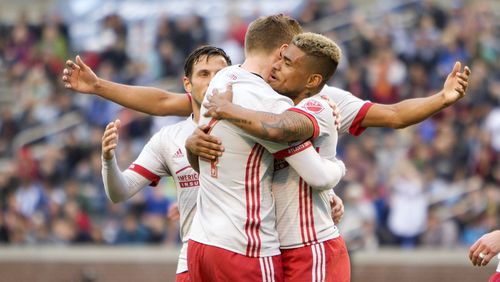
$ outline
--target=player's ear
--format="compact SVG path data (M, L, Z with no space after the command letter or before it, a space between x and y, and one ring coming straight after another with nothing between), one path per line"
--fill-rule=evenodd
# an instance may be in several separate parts
M306 84L306 88L313 89L314 89L318 88L321 84L323 80L323 78L321 74L315 73L313 74L311 74L308 79Z
M286 48L287 49L289 45L290 44L283 44L279 49L279 57L281 60L282 56L282 55Z
M187 93L191 93L191 83L188 77L184 76L183 79L183 83L184 89Z

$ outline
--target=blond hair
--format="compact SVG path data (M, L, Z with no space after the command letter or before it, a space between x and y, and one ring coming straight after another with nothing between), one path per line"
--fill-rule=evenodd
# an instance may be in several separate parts
M289 44L294 36L301 33L302 29L299 23L291 17L281 14L261 17L251 22L249 26L245 38L245 54L260 52L268 55L284 44Z
M320 86L322 87L332 76L336 70L342 55L341 49L339 47L334 41L320 34L319 34L309 32L295 35L291 43L300 49L307 55L314 59L310 65L312 70L322 75L323 79Z

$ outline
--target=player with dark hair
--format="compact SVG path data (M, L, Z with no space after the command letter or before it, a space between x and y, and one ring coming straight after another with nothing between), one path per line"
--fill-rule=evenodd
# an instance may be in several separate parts
M184 144L186 139L196 127L199 119L199 109L210 80L218 71L231 64L231 60L222 49L211 46L202 46L191 53L186 60L185 66L184 89L192 96L191 103L193 114L185 120L176 124L164 127L151 138L135 161L122 173L118 167L115 152L118 142L118 132L120 125L119 120L109 123L103 135L102 142L102 155L103 163L102 174L107 195L114 203L127 200L148 185L156 186L162 176L172 176L177 189L177 197L180 220L180 234L183 244L179 257L177 270L176 281L189 281L187 262L187 247L188 237L196 207L196 200L199 188L198 173L191 168L188 162ZM86 68L81 61L78 67Z

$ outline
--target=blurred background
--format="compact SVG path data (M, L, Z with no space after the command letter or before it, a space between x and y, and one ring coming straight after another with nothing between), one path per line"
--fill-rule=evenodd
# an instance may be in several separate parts
M472 69L467 96L456 104L422 123L402 130L368 129L359 137L343 136L340 141L338 151L349 171L337 190L345 205L345 215L339 227L352 254L354 281L485 281L498 262L495 258L488 268L475 268L467 262L467 248L483 234L500 227L500 2L491 0L415 1L381 0L377 1L347 0L204 0L65 0L1 0L0 5L0 273L2 281L137 281L174 281L176 255L180 245L177 222L167 221L166 212L175 199L175 188L171 179L164 179L159 188L147 188L126 203L113 205L106 197L101 178L100 143L104 125L118 117L124 124L117 153L122 169L133 161L151 135L163 126L178 121L179 117L152 117L132 111L94 96L70 92L64 89L60 80L65 61L79 54L100 77L121 83L154 86L182 93L183 59L198 45L211 44L224 48L235 64L243 61L244 34L249 23L258 16L281 12L297 18L306 30L325 34L340 45L344 54L340 67L329 84L347 90L360 98L380 103L393 103L404 99L429 96L439 91L455 61L461 61ZM29 276L23 269L29 268L39 276Z

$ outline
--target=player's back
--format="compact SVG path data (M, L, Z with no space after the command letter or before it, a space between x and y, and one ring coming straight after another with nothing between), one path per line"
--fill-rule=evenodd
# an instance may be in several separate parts
M219 137L223 142L225 149L224 154L215 162L200 160L200 192L197 205L198 210L194 220L191 239L205 244L219 247L251 257L271 256L279 254L279 244L275 224L275 216L274 201L271 190L273 156L269 151L279 151L282 147L274 148L272 143L263 141L246 134L240 129L224 120L215 122L202 117L199 124L212 124L210 134ZM243 69L238 66L232 66L220 71L213 79L207 91L208 96L213 89L224 90L229 82L233 84L233 102L246 108L263 111L282 112L293 104L291 100L274 92L262 78ZM206 110L202 108L201 117Z

